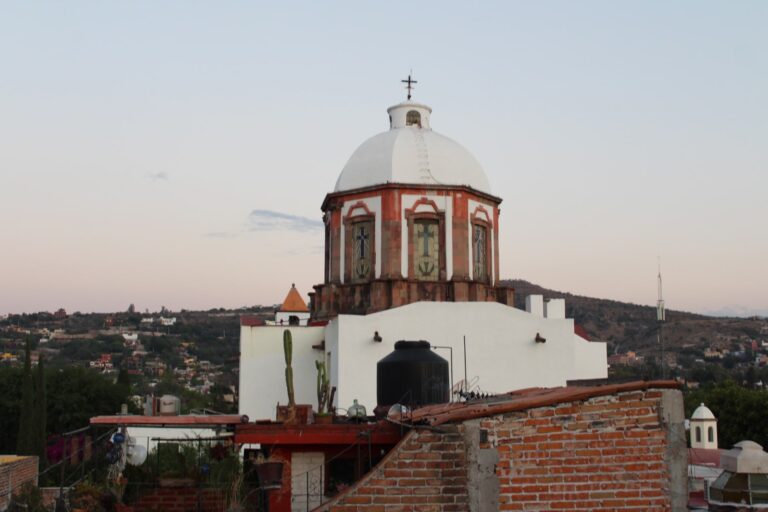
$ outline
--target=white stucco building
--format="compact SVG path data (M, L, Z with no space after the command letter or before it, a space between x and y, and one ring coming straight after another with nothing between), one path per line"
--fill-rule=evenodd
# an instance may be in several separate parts
M718 449L717 420L712 411L702 402L694 411L690 419L690 432L691 448L714 449Z
M376 406L376 363L391 352L398 340L427 340L444 359L452 362L451 383L458 390L466 378L465 389L491 393L501 393L527 387L565 385L568 380L607 378L606 344L592 342L574 333L574 321L565 317L565 301L534 296L526 299L526 310L513 308L515 291L499 283L499 197L494 196L482 167L464 146L431 130L431 108L408 100L388 109L390 129L367 140L355 151L322 204L326 228L324 280L310 293L309 320L289 327L243 318L241 322L240 355L240 413L255 419L274 419L276 404L288 401L284 380L283 329L290 328L293 338L293 370L297 403L316 404L316 360L326 360L332 386L336 387L335 407L348 408L355 398L370 411Z

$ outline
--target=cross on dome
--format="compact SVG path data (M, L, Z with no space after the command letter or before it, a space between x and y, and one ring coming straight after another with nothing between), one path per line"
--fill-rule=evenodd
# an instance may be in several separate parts
M407 80L401 80L402 83L407 83L406 88L408 92L407 95L407 100L411 100L412 94L412 90L416 88L412 85L418 83L417 81L413 80L412 81L411 73L409 73Z

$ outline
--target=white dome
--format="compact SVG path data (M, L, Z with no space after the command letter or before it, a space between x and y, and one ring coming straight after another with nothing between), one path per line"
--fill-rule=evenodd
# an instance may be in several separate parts
M389 183L424 185L462 185L490 194L489 182L482 168L475 158L460 144L431 130L430 119L431 109L424 105L408 101L389 108L391 130L374 136L363 143L352 155L339 176L334 191L336 192Z
M702 403L696 408L691 417L691 420L714 420L716 419L714 415L711 410Z

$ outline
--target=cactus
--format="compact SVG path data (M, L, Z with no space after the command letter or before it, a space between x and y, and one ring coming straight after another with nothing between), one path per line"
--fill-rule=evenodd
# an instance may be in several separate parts
M283 339L284 351L286 366L285 373L287 390L289 403L288 404L289 408L294 408L295 406L294 384L293 379L293 370L291 365L292 359L292 336L289 329L284 330Z
M330 411L329 397L330 385L330 381L327 375L326 363L322 361L316 361L317 375L317 386L318 408L318 414L324 414Z

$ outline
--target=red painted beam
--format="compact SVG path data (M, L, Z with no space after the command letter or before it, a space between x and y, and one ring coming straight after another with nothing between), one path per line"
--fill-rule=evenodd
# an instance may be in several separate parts
M194 426L242 424L242 417L238 415L195 415L161 416L119 415L114 416L95 416L90 419L90 425L115 425L138 426Z
M245 424L237 425L235 429L235 440L237 444L255 443L271 445L349 445L358 442L367 444L369 434L371 444L386 445L393 445L400 441L402 436L400 427L385 423L370 425L297 425L292 426L276 423L272 424Z

